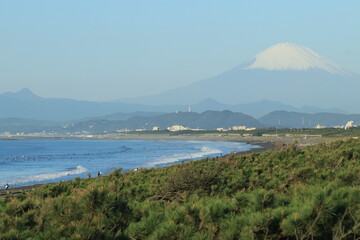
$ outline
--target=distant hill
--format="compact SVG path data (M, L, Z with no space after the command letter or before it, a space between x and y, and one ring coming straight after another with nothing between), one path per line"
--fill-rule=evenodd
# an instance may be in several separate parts
M128 129L132 130L145 128L150 130L155 126L165 129L170 126L177 124L192 128L206 129L227 128L232 126L243 125L251 127L303 128L312 128L319 124L328 127L345 125L349 121L354 121L354 125L360 126L360 114L317 113L313 114L288 111L275 111L265 115L257 119L249 115L241 113L226 110L224 111L206 111L201 113L193 112L161 113L149 113L143 112L125 113L121 113L77 121L52 121L17 118L0 118L0 133L9 131L13 133L20 132L28 133L45 131L48 132L54 131L60 133L72 132L71 133L84 131L91 133L114 132L121 129Z
M280 110L287 111L291 111L309 113L327 112L336 113L346 113L339 109L334 108L330 109L322 108L311 106L304 106L299 108L284 104L280 102L265 100L263 100L246 104L223 104L213 99L206 99L196 104L191 106L194 111L201 112L208 110L214 110L218 111L225 110L229 110L235 112L241 112L245 114L250 115L256 118L258 118L266 114L271 112Z
M281 111L274 111L258 119L263 125L282 128L312 128L319 124L320 125L328 127L345 125L349 121L354 121L354 125L360 125L360 114L347 114L325 113L318 113L312 114L295 112Z
M160 115L165 113L163 112L151 112L138 111L134 112L121 112L107 115L94 117L79 120L79 121L94 120L100 120L98 119L105 120L126 120L133 117L144 117L155 116Z
M43 120L63 121L94 117L113 114L119 112L128 112L141 111L153 112L158 108L139 104L135 104L112 102L100 102L82 101L69 99L43 98L34 94L28 89L22 89L21 91L13 93L12 92L0 94L0 118L21 118Z
M36 95L28 89L23 89L18 92L12 92L0 94L0 118L15 118L30 119L60 121L97 119L116 120L124 120L133 116L152 116L167 112L184 111L188 109L189 105L156 105L152 106L148 105L116 102L101 102L81 101L69 99L61 99L43 98ZM229 110L235 112L241 112L255 117L259 117L273 111L280 110L304 112L308 113L321 112L330 112L343 113L343 111L336 109L326 109L314 107L306 107L298 108L278 102L265 100L244 104L224 104L209 98L190 105L193 110L197 112L203 112L209 110L218 111Z
M170 126L175 125L182 125L186 127L204 129L228 128L232 126L244 125L248 127L259 127L259 121L248 115L241 113L236 113L229 111L207 111L202 113L190 112L169 113L156 116L144 117L133 117L127 120L95 120L85 121L69 125L63 130L70 132L74 132L85 131L95 133L100 133L105 131L109 132L113 132L120 129L132 129L132 130L145 128L150 130L155 126L165 129Z

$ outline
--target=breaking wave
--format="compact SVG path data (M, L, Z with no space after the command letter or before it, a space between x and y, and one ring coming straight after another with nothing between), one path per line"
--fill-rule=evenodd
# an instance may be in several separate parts
M165 156L159 157L153 162L149 163L149 166L152 167L158 165L167 164L181 161L186 160L191 160L198 159L214 154L220 154L224 153L221 150L208 147L201 147L197 149L201 150L199 152L191 153L174 154L169 156Z
M67 171L57 172L53 173L49 173L37 175L30 176L18 177L16 179L12 179L7 182L8 184L12 185L16 184L20 184L32 182L41 182L43 181L55 179L67 176L80 174L85 172L88 170L87 169L80 165L79 165L74 168L74 169ZM2 185L6 183L1 183Z

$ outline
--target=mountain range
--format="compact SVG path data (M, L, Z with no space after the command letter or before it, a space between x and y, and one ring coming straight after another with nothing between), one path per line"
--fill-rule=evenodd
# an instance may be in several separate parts
M25 88L17 92L9 92L0 94L0 118L22 118L38 120L55 121L70 121L92 119L122 120L132 116L145 116L156 115L169 112L184 111L188 109L189 105L151 105L116 102L100 102L82 101L70 99L43 98L34 94L30 90ZM273 101L263 100L246 104L224 104L212 99L205 99L197 103L190 105L193 111L202 112L209 110L219 111L228 110L236 112L241 112L256 117L260 117L270 112L278 110L295 111L308 113L325 112L344 113L344 111L335 108L329 109L310 106L304 106L299 108L278 102Z
M353 121L354 125L360 126L360 114L317 113L313 114L283 111L275 111L265 115L257 119L246 114L227 111L206 111L202 113L190 112L182 112L155 114L157 113L144 114L144 116L128 114L120 114L110 115L111 119L105 119L106 116L97 118L78 121L57 122L51 121L43 121L27 119L9 118L0 119L0 133L7 132L15 133L20 132L28 133L41 132L55 132L59 134L72 133L96 133L113 132L126 129L130 130L141 129L151 130L153 126L159 127L163 130L172 125L181 125L195 129L205 129L214 130L217 128L229 128L233 126L242 126L260 128L266 128L270 127L283 128L312 128L318 125L329 127L338 126L343 126L349 121ZM121 120L116 118L121 116Z
M21 129L21 127L36 129L51 129L55 126L71 124L78 126L93 121L116 125L118 127L131 128L137 122L136 128L140 128L146 122L152 122L160 127L167 126L172 123L171 116L176 116L174 123L187 125L191 127L208 128L228 126L225 118L221 118L215 112L223 112L220 114L236 119L231 113L222 111L226 110L247 115L253 119L245 124L249 126L259 126L256 117L265 126L292 127L313 127L315 123L327 126L341 124L348 119L356 121L358 115L347 115L348 112L360 113L360 93L360 76L348 71L304 46L291 43L279 43L263 51L239 66L211 78L196 82L188 86L174 89L155 95L109 102L98 102L56 98L44 98L37 95L25 88L17 92L8 92L0 94L0 129ZM202 123L197 117L208 116L210 112L222 121L213 125L208 118L209 124ZM175 112L186 111L189 107L195 112L207 112L198 115L194 113L183 115L193 120L186 119L180 115L171 115ZM159 115L168 120L163 123L157 119ZM103 129L107 127L98 127Z
M0 118L27 118L39 120L48 120L59 121L76 120L86 118L113 114L119 112L132 112L144 109L151 111L156 110L150 106L146 106L135 104L112 102L100 102L82 101L70 99L50 98L43 98L34 94L29 89L25 88L17 92L9 92L0 94Z
M257 102L265 99L269 101L284 103L288 105L299 106L305 105L326 108L338 108L350 112L360 112L360 106L357 104L360 99L358 92L360 89L360 76L350 72L308 48L304 46L291 43L279 43L269 48L258 54L244 63L234 68L211 78L196 82L187 86L170 90L159 94L123 100L129 103L145 103L155 105L160 105L164 103L177 104L185 103L189 104L200 101L204 99L211 98L224 103L233 104Z

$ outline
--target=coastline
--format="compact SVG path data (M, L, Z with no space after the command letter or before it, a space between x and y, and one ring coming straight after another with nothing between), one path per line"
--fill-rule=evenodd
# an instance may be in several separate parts
M241 155L245 155L253 153L259 153L274 150L282 147L276 146L276 143L280 143L285 145L297 143L298 147L304 147L314 145L325 142L331 142L335 140L339 140L343 138L314 137L316 138L287 137L275 136L271 137L253 136L242 136L241 134L233 133L230 134L218 133L182 134L160 133L161 134L145 133L141 133L123 134L114 133L110 134L103 134L87 136L56 136L58 137L50 136L46 137L32 136L25 136L13 138L0 139L1 140L76 140L134 140L165 141L169 140L200 141L236 142L242 142L247 144L260 146L262 148L253 148L247 151L235 153ZM45 183L43 184L38 184L11 188L11 185L9 191L14 194L32 190L40 187L45 184L54 184L52 183ZM0 196L6 195L6 189L0 189ZM221 157L227 156L225 155Z
M290 137L288 136L277 135L267 136L245 136L239 133L225 133L221 132L217 133L181 133L177 134L164 132L158 133L138 132L140 133L109 133L105 134L83 135L40 136L34 135L3 137L0 140L8 141L19 140L176 140L199 141L210 141L233 142L242 142L252 144L272 143L279 142L286 144L291 144L295 142L301 145L314 145L323 142L329 142L341 139L337 137L304 137L295 135Z
M276 149L276 148L273 143L269 142L257 141L244 141L240 139L229 139L207 138L194 138L193 136L190 138L186 136L185 138L178 138L174 139L174 138L169 139L159 138L154 138L152 135L151 139L147 139L141 138L142 141L143 140L178 140L201 141L211 141L234 142L242 142L253 145L260 146L260 148L253 148L246 151L235 153L238 155L245 155L253 153L258 153L265 152L267 151ZM56 184L54 183L45 183L41 184L38 184L25 186L13 187L12 189L11 185L9 190L1 189L0 190L0 196L5 196L9 194L17 194L25 192L34 190L41 187L41 186L49 184ZM125 139L128 140L140 140L140 138L135 137L137 138L133 139ZM126 140L124 139L106 139L109 140ZM226 155L223 156L219 158L227 157L226 156ZM20 140L22 139L17 139Z

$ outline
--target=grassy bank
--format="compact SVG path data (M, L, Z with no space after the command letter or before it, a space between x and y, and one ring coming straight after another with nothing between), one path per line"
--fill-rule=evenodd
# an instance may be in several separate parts
M280 150L244 155L231 155L221 158L199 160L162 168L144 169L134 172L123 173L119 170L106 177L91 179L76 179L70 182L42 186L34 191L14 196L0 198L0 239L197 239L360 239L360 140L352 140L321 144L301 149L291 146Z

